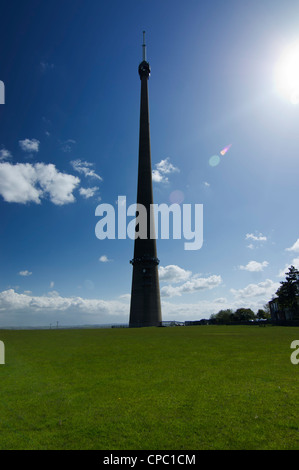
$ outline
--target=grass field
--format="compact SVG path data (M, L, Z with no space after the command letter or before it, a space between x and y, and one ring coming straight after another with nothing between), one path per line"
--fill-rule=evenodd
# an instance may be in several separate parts
M0 338L5 344L5 365L0 365L0 449L35 449L174 450L228 449L299 449L299 412L298 405L299 365L293 365L290 360L292 340L299 339L299 329L294 327L220 326L194 326L189 327L127 329L109 329L0 331Z

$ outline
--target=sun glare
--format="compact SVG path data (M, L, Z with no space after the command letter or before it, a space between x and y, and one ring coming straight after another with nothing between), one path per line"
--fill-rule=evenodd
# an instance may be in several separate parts
M282 55L280 59L277 64L275 72L275 80L276 88L280 95L281 95L293 104L299 104L299 40L297 42L288 47Z

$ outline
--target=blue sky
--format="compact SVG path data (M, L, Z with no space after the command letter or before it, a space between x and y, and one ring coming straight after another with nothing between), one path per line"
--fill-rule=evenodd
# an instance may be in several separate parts
M299 106L290 96L286 77L278 88L278 80L288 68L285 64L288 48L299 41L299 5L297 1L157 1L132 0L103 2L98 0L5 1L1 3L0 58L0 79L5 83L5 104L0 106L0 326L46 326L57 321L62 325L97 324L128 321L132 268L128 261L133 257L133 240L99 240L95 235L95 208L103 202L116 206L117 196L126 195L128 205L135 202L137 190L140 82L137 70L142 57L142 31L146 29L147 57L151 67L149 86L152 164L154 173L154 202L170 204L178 190L185 204L204 204L204 243L199 251L185 251L184 240L157 240L163 319L185 320L206 318L224 308L250 307L255 311L271 299L290 264L299 267L298 186L299 162L298 138ZM298 54L292 54L290 74L298 74ZM217 166L210 165L214 156L220 157ZM223 157L219 152L229 145L229 149Z

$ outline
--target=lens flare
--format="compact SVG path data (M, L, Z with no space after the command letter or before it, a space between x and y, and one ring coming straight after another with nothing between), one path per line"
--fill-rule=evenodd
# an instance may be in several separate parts
M299 41L292 44L285 50L280 59L276 65L275 72L275 76L276 88L279 94L286 98L289 102L295 105L299 104Z
M232 144L229 144L229 145L224 148L224 149L220 151L220 153L222 156L225 155L230 148Z
M220 162L220 157L217 155L212 156L209 160L209 165L213 167L217 166Z
M175 190L170 194L169 199L171 203L181 204L184 200L184 193L180 190Z

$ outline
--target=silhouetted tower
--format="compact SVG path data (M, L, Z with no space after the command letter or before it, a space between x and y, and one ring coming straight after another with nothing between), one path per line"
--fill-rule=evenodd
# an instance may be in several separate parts
M136 238L134 246L134 257L130 262L133 266L131 297L130 318L129 326L134 327L157 326L161 324L162 318L161 314L160 293L158 271L158 267L159 261L157 257L156 240L153 236L154 224L154 217L151 208L153 202L152 173L150 143L149 109L148 98L148 80L150 73L150 67L146 59L145 33L143 31L143 59L139 66L138 71L140 76L141 84L140 119L139 148L138 177L137 200L137 204L141 204L146 208L147 214L147 238ZM149 230L152 226L152 232Z

